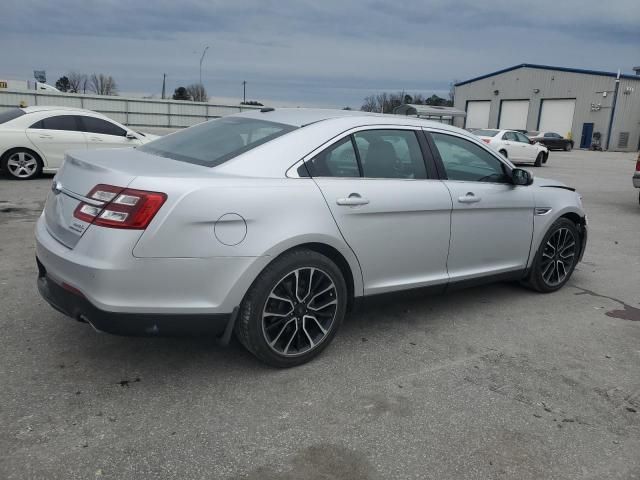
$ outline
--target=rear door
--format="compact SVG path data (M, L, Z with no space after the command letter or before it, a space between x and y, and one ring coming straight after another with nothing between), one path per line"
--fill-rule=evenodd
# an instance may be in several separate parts
M140 142L126 138L127 131L116 124L100 118L86 115L81 117L83 128L86 133L88 148L112 148L133 146Z
M30 141L42 152L45 157L46 166L49 168L59 168L64 158L64 154L67 150L76 149L87 149L87 144L78 115L55 115L36 122L26 129L26 133Z
M447 281L446 261L449 245L451 198L443 182L435 178L435 168L430 164L431 175L427 174L423 153L429 149L420 132L410 128L381 127L360 129L342 137L331 145L312 155L306 161L307 169L321 190L343 236L356 255L361 265L366 295L443 283Z
M453 202L451 221L451 240L447 266L451 281L464 280L491 275L522 270L526 267L532 239L534 199L532 189L525 186L514 186L508 179L506 165L494 155L478 144L452 132L431 131L428 135L436 160L440 166L445 184L450 191Z

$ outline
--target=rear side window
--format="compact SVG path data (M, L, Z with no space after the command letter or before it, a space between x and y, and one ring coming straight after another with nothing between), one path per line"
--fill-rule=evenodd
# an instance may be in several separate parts
M357 159L351 136L348 136L324 150L310 160L306 162L306 167L310 176L315 177L359 177L360 175ZM301 176L306 176L303 171L298 170Z
M502 138L503 140L510 141L517 141L516 136L513 132L505 132L505 133Z
M255 119L238 117L226 117L206 122L158 139L148 143L138 149L145 152L188 163L211 167L217 166L229 160L258 146L296 129L297 127L289 125Z
M45 118L35 123L29 128L36 129L60 130L67 131L80 131L82 130L77 116L69 115L62 115Z
M421 150L414 131L408 130L366 130L353 134L362 166L363 177L368 178L424 179L427 177L425 165Z
M15 108L0 113L0 124L2 124L8 122L25 114L26 113L22 110L17 108Z
M80 119L84 126L84 131L91 133L111 135L116 136L125 136L127 132L120 127L108 121L99 118L87 116L81 116Z

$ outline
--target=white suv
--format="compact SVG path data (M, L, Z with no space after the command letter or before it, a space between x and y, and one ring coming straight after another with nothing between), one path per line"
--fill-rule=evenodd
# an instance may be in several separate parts
M533 142L525 135L517 131L510 130L488 129L482 129L471 132L476 136L480 137L482 141L488 144L504 156L515 162L531 162L537 167L541 166L548 160L549 151L547 147L537 142Z

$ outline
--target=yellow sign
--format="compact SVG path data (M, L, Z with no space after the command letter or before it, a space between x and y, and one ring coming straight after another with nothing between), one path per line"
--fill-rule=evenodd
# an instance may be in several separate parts
M1 81L0 79L0 88L5 89L9 88L8 87L8 85L6 81Z

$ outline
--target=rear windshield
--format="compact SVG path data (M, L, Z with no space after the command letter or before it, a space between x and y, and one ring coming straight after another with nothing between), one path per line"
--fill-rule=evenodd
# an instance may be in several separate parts
M289 132L298 128L294 126L255 119L235 117L226 117L207 122L158 139L141 146L139 150L180 161L211 167L217 166L239 155Z
M474 130L472 133L477 136L493 137L497 135L498 131L496 130Z
M26 114L25 113L24 111L18 108L14 108L3 112L0 112L0 124L2 124Z

